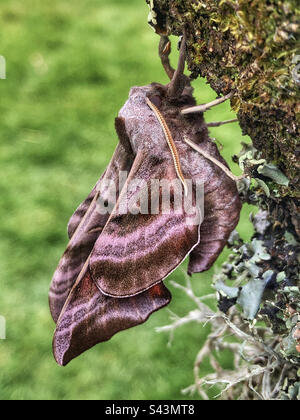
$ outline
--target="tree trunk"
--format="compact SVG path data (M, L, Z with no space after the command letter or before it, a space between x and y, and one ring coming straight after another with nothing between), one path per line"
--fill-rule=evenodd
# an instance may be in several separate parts
M262 211L254 223L255 230L254 241L261 241L269 258L255 262L260 270L258 277L262 280L267 273L273 273L273 279L269 286L268 300L264 299L259 313L266 318L279 340L277 349L288 374L288 389L281 388L277 398L300 398L299 383L296 372L300 364L300 294L299 290L300 216L300 146L299 133L300 111L300 13L299 0L146 0L150 8L150 22L158 34L179 36L185 32L187 37L188 65L193 77L206 77L209 83L219 96L232 93L231 106L236 112L243 132L251 137L254 147L244 151L242 160L244 171L256 181L243 196L244 200L256 204Z

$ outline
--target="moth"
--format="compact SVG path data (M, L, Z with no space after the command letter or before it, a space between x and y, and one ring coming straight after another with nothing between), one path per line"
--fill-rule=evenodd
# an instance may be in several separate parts
M54 275L49 294L51 313L56 325L53 343L54 356L58 364L64 365L98 343L109 340L116 333L144 323L152 313L168 305L171 300L171 294L162 281L189 256L189 275L209 270L223 249L230 234L238 223L241 206L236 184L223 169L228 167L221 156L215 144L209 137L208 130L202 113L185 115L183 111L196 105L189 78L184 75L186 51L185 36L181 45L178 67L175 72L169 61L170 43L166 37L162 37L159 50L162 63L170 79L167 85L156 83L131 89L128 100L120 112L115 123L119 141L114 154L106 170L90 194L73 215L68 226L69 243ZM147 198L150 193L153 179L175 181L170 196L171 203L169 212L163 213L160 200L155 212L147 214L138 211L128 212L120 211L120 204L124 198L139 207L143 196ZM195 184L198 180L204 184L204 217L200 215L201 209L191 206L198 223L188 223L187 211L178 212L175 205L175 197L184 197L189 191L195 204ZM128 177L123 185L118 182L120 173L128 173ZM187 144L186 139L202 149L205 156ZM143 180L142 185L128 188L135 179ZM110 212L99 212L100 205L113 208ZM116 185L115 190L108 187L108 180ZM162 200L162 189L158 188L158 197ZM187 180L193 181L188 188Z

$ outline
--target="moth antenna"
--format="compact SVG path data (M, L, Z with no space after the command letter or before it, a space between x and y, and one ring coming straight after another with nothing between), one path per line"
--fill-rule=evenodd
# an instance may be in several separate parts
M207 159L214 163L215 164L220 168L221 168L226 175L236 182L241 180L245 178L246 177L245 175L239 176L235 176L226 166L206 152L193 142L188 139L189 138L184 137L184 140L188 145L201 154Z
M186 47L187 49L186 40L186 35L185 31L181 43L179 59L177 68L169 85L168 91L168 95L171 97L177 97L181 95L186 85L186 79L188 79L184 75L186 56Z
M146 97L146 101L148 105L153 111L155 114L163 130L169 147L172 155L176 172L178 177L183 185L184 189L185 196L189 195L188 194L188 188L181 167L180 161L179 154L174 141L170 130L164 118L158 108L151 102L149 98Z
M168 37L166 36L161 36L159 46L159 54L161 61L166 73L168 76L170 80L172 80L175 72L175 69L173 69L170 63L169 56L171 52L171 43Z
M185 115L186 114L202 112L202 113L209 110L214 107L219 105L220 104L225 102L233 97L233 92L230 92L230 93L223 97L217 99L209 103L184 109L180 112Z
M236 118L234 119L228 120L220 122L215 122L207 123L206 126L209 127L219 127L227 124L234 123L240 121Z

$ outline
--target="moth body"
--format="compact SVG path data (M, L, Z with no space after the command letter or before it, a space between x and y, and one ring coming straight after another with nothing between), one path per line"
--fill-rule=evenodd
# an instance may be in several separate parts
M68 231L70 241L54 275L50 290L50 309L56 325L53 346L55 358L59 364L64 365L94 345L109 339L118 332L145 322L152 313L169 304L172 297L162 281L171 273L189 256L189 273L201 272L210 268L226 245L227 239L238 223L241 205L235 182L226 175L222 169L189 146L184 139L188 138L216 159L226 165L215 144L209 137L203 114L184 115L182 111L196 104L188 78L183 75L184 61L181 55L178 71L172 71L168 62L163 61L169 75L174 75L169 85L164 86L157 83L131 89L128 100L120 111L116 121L116 129L119 139L115 153L108 167L86 200L80 205L69 222ZM143 201L152 198L153 180L172 182L168 212L163 211L163 188L159 185L156 210L148 212L138 211ZM190 180L191 201L178 212L177 199L183 199L182 185L177 183L179 176L182 182ZM204 212L197 200L197 184L204 184ZM130 212L122 211L123 201L133 204ZM129 173L123 184L119 182L120 174ZM98 209L106 206L112 210L106 214ZM185 50L185 43L183 39L181 51ZM143 182L139 184L133 183L137 179ZM110 188L111 180L116 188ZM150 108L149 101L155 106Z

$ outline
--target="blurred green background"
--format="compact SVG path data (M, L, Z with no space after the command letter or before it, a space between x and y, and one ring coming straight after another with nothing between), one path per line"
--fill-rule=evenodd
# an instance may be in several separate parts
M180 390L193 383L193 362L209 328L197 324L184 327L177 331L172 347L167 347L168 335L156 333L154 328L168 323L170 314L166 309L157 313L144 325L117 335L110 342L97 346L64 368L56 366L50 350L54 326L48 310L48 287L57 264L67 242L66 225L72 212L88 193L109 161L117 142L114 130L114 119L127 97L131 86L167 81L157 55L158 38L147 24L148 8L143 0L54 0L50 2L34 0L2 0L0 7L0 23L2 31L0 53L7 59L7 80L0 80L0 218L0 314L7 319L7 340L0 342L0 399L185 399ZM210 131L223 145L222 155L231 163L231 156L240 150L240 142L245 140L237 123ZM194 307L187 297L171 288L174 298L169 308L177 314L184 315ZM209 293L212 274L228 254L226 250L214 270L194 277L195 290L200 294ZM194 85L197 98L200 103L215 99L216 95L204 81L196 80ZM208 113L207 121L229 119L233 116L227 103ZM252 232L248 219L249 208L245 208L238 232L247 239ZM183 283L183 273L178 269L171 278ZM222 360L230 367L231 359L228 353ZM174 47L173 62L178 58ZM239 169L233 166L233 171L239 174ZM204 375L209 370L207 365L203 370Z

